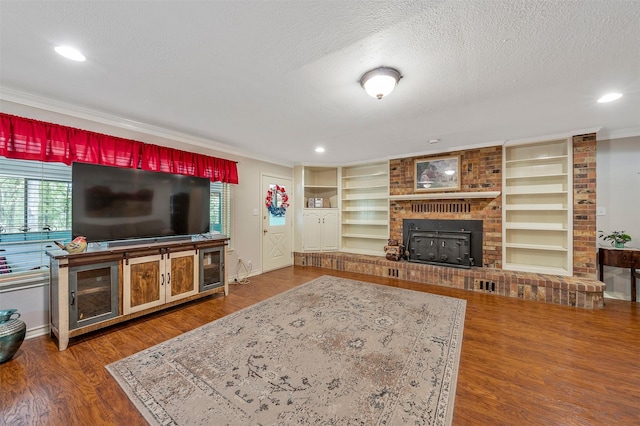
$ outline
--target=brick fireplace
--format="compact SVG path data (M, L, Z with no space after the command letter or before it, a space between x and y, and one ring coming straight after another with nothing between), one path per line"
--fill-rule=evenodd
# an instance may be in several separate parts
M492 198L429 200L391 200L390 205L390 237L403 241L403 219L438 219L483 220L483 230L482 267L502 269L502 196ZM573 158L574 162L573 179L573 250L574 276L592 279L596 279L596 218L595 214L596 190L596 134L573 136ZM502 191L502 146L497 146L447 153L447 156L460 155L460 192ZM411 157L390 160L390 195L408 195L414 193L414 159L428 157Z
M345 253L294 253L294 265L319 267L408 280L549 303L592 309L604 308L604 284L596 279L596 135L588 134L573 137L573 277L502 270L502 197L476 198L390 200L390 238L403 241L403 220L410 219L482 220L482 268L474 267L463 269L408 262L393 262L377 256L354 255ZM502 191L502 146L497 146L447 153L448 156L460 155L460 193ZM414 161L417 157L390 160L390 196L414 195Z

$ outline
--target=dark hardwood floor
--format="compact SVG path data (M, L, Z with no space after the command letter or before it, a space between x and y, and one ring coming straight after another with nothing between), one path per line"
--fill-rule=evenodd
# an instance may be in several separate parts
M604 310L583 310L384 278L305 267L290 267L251 278L251 284L231 286L229 297L214 296L74 339L66 351L58 352L52 340L47 335L27 340L12 360L0 365L0 425L138 425L146 423L103 366L322 275L333 275L466 299L467 307L454 413L454 425L640 425L640 304L607 299Z

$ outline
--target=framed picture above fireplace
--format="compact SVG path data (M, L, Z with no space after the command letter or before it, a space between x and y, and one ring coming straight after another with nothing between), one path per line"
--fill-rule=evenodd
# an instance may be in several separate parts
M414 173L415 191L429 191L460 190L460 177L459 173L460 165L460 156L451 156L449 157L443 157L424 159L416 159L414 163Z

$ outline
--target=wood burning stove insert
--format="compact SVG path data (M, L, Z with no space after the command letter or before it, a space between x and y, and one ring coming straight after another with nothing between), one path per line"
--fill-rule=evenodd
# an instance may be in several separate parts
M403 224L403 241L406 248L405 257L407 261L455 267L466 268L473 266L482 266L482 220L445 220L423 219L404 219Z

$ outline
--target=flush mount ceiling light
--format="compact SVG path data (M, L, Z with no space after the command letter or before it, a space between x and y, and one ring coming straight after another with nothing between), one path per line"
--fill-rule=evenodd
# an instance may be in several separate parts
M597 103L605 103L613 101L618 99L622 97L622 94L618 93L611 93L607 94L598 99Z
M64 57L72 60L81 62L86 60L85 56L78 50L70 46L55 46L55 51L59 54Z
M326 152L324 151L326 150L322 147L317 147L316 149L315 147L315 152L320 153Z
M398 70L388 67L380 67L364 73L359 81L364 90L371 96L375 98L380 99L392 92L402 76Z

